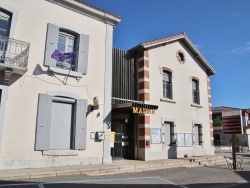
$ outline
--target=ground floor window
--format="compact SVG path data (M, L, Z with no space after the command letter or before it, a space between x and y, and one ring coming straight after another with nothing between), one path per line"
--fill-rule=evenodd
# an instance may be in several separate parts
M77 99L60 96L60 97L43 94L39 94L39 99L37 117L36 142L35 146L35 150L40 150L44 151L53 150L71 150L69 149L77 150L81 150L86 148L86 129L87 123L86 119L87 107L87 100L83 99Z

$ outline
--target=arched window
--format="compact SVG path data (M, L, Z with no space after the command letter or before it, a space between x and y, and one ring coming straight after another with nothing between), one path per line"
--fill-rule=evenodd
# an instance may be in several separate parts
M199 81L195 79L192 79L192 89L193 103L196 104L200 104L200 100L199 87Z
M163 71L163 97L168 99L172 99L172 73L168 71Z

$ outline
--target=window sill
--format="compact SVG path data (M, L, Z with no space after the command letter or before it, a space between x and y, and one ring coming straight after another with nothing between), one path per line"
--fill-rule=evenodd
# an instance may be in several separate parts
M161 98L160 101L172 103L176 103L177 102L171 99L165 98Z
M43 151L43 155L52 156L75 156L79 155L79 150L50 150L48 151Z
M191 104L192 107L203 108L203 106L196 104Z
M77 72L73 71L66 70L58 68L53 67L49 67L49 70L53 72L58 74L72 77L77 78L82 78L82 73Z

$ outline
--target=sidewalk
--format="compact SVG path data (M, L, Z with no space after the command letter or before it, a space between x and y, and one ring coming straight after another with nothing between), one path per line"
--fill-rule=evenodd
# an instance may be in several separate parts
M213 165L226 164L224 159L222 155L217 155L212 156L193 157L189 158L179 159L174 159L158 160L150 161L128 160L113 160L111 164L87 165L74 166L66 167L56 167L33 169L28 169L6 170L0 170L0 180L28 179L58 176L69 175L78 175L85 174L91 176L97 176L102 175L122 173L137 172L149 171L169 168L184 167L197 167L203 165Z

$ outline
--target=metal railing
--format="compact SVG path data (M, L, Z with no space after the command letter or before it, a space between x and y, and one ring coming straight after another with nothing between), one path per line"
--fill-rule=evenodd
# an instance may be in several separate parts
M1 63L13 66L24 67L24 68L27 67L28 62L29 48L30 44L26 42L21 41L14 39L6 37L0 36L0 63Z

